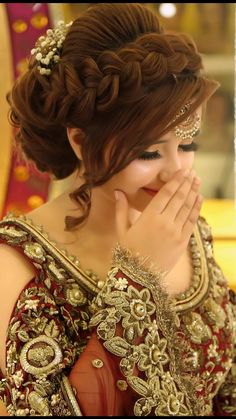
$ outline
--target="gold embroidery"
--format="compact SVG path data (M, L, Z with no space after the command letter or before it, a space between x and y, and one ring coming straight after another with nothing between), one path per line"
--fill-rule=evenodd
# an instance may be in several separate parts
M68 278L68 272L71 277L75 278L75 280L84 290L89 292L94 295L98 293L97 281L92 273L90 275L81 269L79 261L74 257L68 255L66 251L62 251L55 247L54 243L48 239L48 235L44 232L42 228L34 226L30 219L23 215L16 217L12 213L8 213L0 223L2 229L0 229L0 237L1 237L11 243L19 245L24 243L26 241L28 245L32 245L32 236L38 246L43 248L46 255L46 261L49 263L53 261L54 266L50 266L53 270L60 273L60 278L63 272ZM38 258L34 248L28 247L30 249L29 256L33 259L35 264L42 263L42 259ZM17 239L12 239L9 235L9 228L12 236L16 235ZM56 271L57 263L60 268ZM18 235L19 230L24 233ZM46 267L49 271L47 264Z
M100 359L96 359L92 360L92 365L96 368L102 368L103 364L103 361Z
M59 346L53 338L42 335L30 340L24 345L21 351L20 358L20 362L24 370L34 375L41 375L47 373L51 373L55 371L55 368L59 366L62 359L62 355L61 350Z
M64 374L62 377L61 386L63 394L66 395L66 399L67 399L69 404L71 407L71 411L74 416L83 416L79 406L73 390L68 379Z
M180 370L181 361L174 353L174 333L177 322L173 308L169 302L170 300L162 289L156 276L150 271L145 271L143 265L139 266L137 257L130 257L129 252L118 247L115 252L114 265L118 265L108 273L108 278L104 287L97 296L96 303L99 308L90 321L90 326L97 326L97 335L104 340L104 346L113 354L120 357L120 369L126 378L128 383L141 397L134 405L134 415L147 415L154 409L156 414L171 412L189 414L193 412L193 402L186 387L186 382L181 381L181 376L176 372ZM119 280L116 276L120 267L121 272L139 284L145 285L140 291L131 284L124 290L117 290L116 285ZM164 367L172 371L172 379L168 383L163 380ZM134 367L144 372L147 377L146 381L134 375ZM116 325L120 320L124 329L122 337L116 335ZM138 344L137 339L144 335L144 343ZM161 394L165 395L165 401L168 400L167 404L162 402ZM158 334L160 330L163 337ZM188 380L185 373L185 380ZM191 386L189 378L189 388ZM152 317L156 314L156 318Z
M48 403L47 399L46 399L42 397L35 391L31 391L28 396L29 403L31 408L32 409L36 412L44 416L47 415L49 415L50 412Z
M126 391L128 387L128 385L126 381L122 380L117 380L116 384L119 390L122 391Z
M128 383L140 396L134 406L134 414L141 415L153 412L157 415L188 415L193 413L204 415L212 415L212 400L218 391L222 399L228 402L223 407L224 412L231 414L235 413L235 402L236 384L233 348L236 332L236 313L228 299L228 292L225 278L213 258L210 228L201 217L191 242L196 261L201 257L201 265L194 265L194 292L175 300L168 297L162 289L162 277L144 269L145 264L137 264L138 259L131 258L126 254L117 252L116 267L109 272L107 283L96 284L96 278L82 271L78 260L59 251L40 229L36 228L24 218L18 219L11 217L0 223L0 236L10 244L20 246L27 251L36 267L40 269L38 280L45 285L45 289L27 288L17 303L17 310L24 309L25 323L21 323L17 317L13 317L9 326L7 349L7 365L8 377L6 382L1 380L0 392L10 415L36 415L41 411L57 416L67 416L75 413L77 405L68 381L68 392L63 385L63 373L54 373L50 363L55 355L52 351L53 347L44 342L39 347L30 345L33 336L45 335L58 344L63 353L64 367L60 361L56 368L70 367L82 351L86 344L80 337L81 330L87 330L91 313L95 313L91 324L96 325L99 337L104 340L104 346L111 352L120 357L120 368ZM19 353L16 343L17 339L24 344L28 343L29 365L41 369L49 366L49 371L39 375L35 379L29 376L29 382L23 383L24 375L19 367ZM124 329L123 336L116 336L116 327L120 321ZM6 402L5 387L11 385L11 400ZM62 316L64 326L67 332L58 328L58 315ZM140 378L134 375L135 367L141 370ZM33 401L33 407L29 405L29 396L33 391L37 393L30 396ZM129 277L136 282L137 288L129 284ZM136 345L135 341L143 336L142 344ZM42 309L43 305L51 304L50 309ZM100 290L95 302L91 298ZM54 316L50 321L46 315ZM57 386L60 380L61 388ZM82 415L79 410L76 415Z
M185 324L186 330L190 337L191 341L198 344L208 342L210 338L211 340L212 334L210 327L204 323L200 314L196 313L189 313L182 317L184 318L183 319Z
M66 292L66 297L68 301L69 301L71 305L76 307L77 306L85 305L87 303L87 299L81 289L78 285L79 284L72 284L71 286L67 287Z

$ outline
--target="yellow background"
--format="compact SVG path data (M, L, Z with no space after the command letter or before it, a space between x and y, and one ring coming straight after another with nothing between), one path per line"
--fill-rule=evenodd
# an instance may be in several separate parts
M236 205L234 200L221 200L212 199L208 200L206 199L203 204L201 215L205 217L212 229L212 233L214 242L214 253L217 264L218 263L228 280L230 287L236 291Z

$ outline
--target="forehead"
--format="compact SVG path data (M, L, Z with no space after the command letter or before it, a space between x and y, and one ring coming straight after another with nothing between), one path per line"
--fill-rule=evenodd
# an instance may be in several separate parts
M171 129L160 136L158 136L158 127L152 130L149 137L153 139L153 144L160 144L166 142L169 138L173 136L173 134L182 141L188 141L198 134L201 127L202 113L202 106L200 106L195 110L178 124L177 124Z

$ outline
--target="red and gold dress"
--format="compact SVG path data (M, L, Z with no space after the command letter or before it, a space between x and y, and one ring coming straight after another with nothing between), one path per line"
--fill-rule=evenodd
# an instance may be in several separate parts
M119 415L132 416L202 416L217 415L236 416L236 296L228 287L222 272L214 260L211 229L201 216L190 240L193 271L191 285L186 292L173 298L167 295L157 275L147 270L138 258L118 246L114 249L111 267L106 280L97 282L93 272L83 271L77 259L59 250L41 229L35 226L25 217L8 214L0 223L0 241L16 248L35 266L37 273L22 291L14 307L8 329L6 345L7 351L7 374L0 379L0 396L11 416L115 416Z

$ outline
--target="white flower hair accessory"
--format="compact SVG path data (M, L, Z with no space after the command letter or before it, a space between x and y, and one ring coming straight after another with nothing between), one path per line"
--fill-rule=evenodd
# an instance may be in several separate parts
M34 48L31 51L31 55L35 55L35 59L40 64L36 67L42 75L50 75L52 70L53 66L59 61L63 43L65 39L67 33L69 29L72 24L72 22L66 24L64 21L59 21L56 28L52 29L48 29L45 36L40 36L36 43Z

